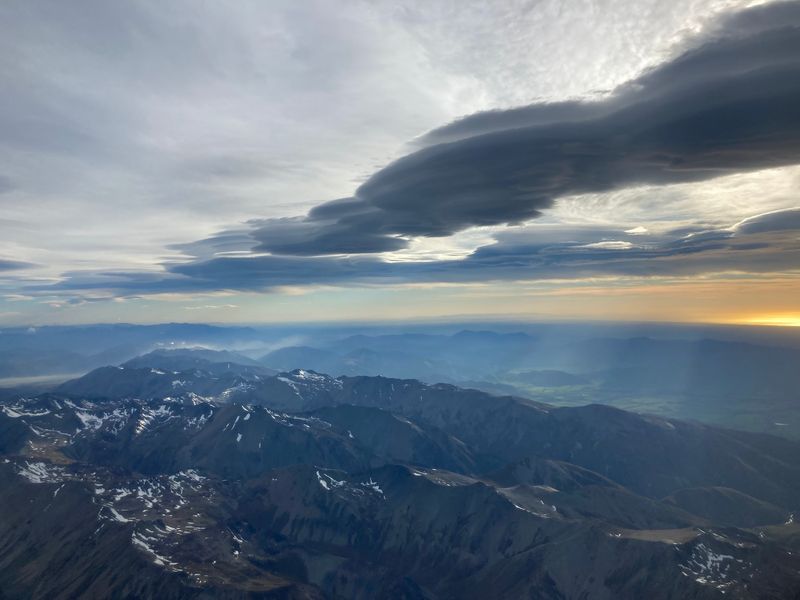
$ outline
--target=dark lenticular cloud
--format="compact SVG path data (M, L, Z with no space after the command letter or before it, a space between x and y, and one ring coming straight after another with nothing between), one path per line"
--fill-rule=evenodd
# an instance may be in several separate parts
M320 285L353 282L367 284L421 282L464 282L538 279L565 279L604 276L636 277L647 276L671 277L721 272L764 273L768 272L797 271L800 267L800 207L755 216L732 227L686 233L680 230L661 235L636 235L605 229L568 230L570 241L532 241L529 233L510 231L498 236L497 243L480 248L464 260L387 263L375 257L310 257L266 256L246 258L221 257L206 261L174 266L172 273L186 277L189 285L204 285L255 290L285 285L312 284ZM615 241L607 241L613 234Z
M774 212L747 219L738 224L735 229L739 232L749 234L793 231L800 232L800 208Z
M754 216L730 227L687 232L681 229L658 235L629 234L608 228L566 229L561 235L571 241L559 240L558 228L552 229L542 239L532 240L528 232L510 230L498 235L497 243L480 248L465 259L422 262L386 262L375 256L323 257L258 255L244 256L219 256L170 266L166 275L155 273L72 273L57 287L62 291L80 292L101 289L124 295L232 290L261 291L295 285L338 285L352 283L367 285L446 282L457 283L543 279L576 279L590 277L673 277L725 272L760 273L800 271L800 207ZM53 291L49 286L26 289L30 292Z
M800 4L792 2L755 7L728 17L702 41L675 59L618 88L606 100L534 105L519 109L478 114L429 133L420 141L427 146L375 172L351 197L320 205L303 218L262 220L252 233L260 251L297 256L374 253L402 249L413 236L443 237L472 226L522 223L537 216L561 196L611 190L638 184L665 184L703 180L725 174L798 163L800 152Z

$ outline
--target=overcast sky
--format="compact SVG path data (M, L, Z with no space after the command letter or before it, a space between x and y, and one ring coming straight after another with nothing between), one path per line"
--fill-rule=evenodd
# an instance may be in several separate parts
M0 11L0 324L191 321L253 322L489 316L800 323L800 3L698 0L534 1L399 1L141 2L6 0Z

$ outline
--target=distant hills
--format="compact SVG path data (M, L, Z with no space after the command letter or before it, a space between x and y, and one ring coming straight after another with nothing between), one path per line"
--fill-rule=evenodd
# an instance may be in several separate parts
M357 335L314 347L307 346L285 347L261 357L262 364L282 371L303 367L338 375L378 375L419 379L430 383L447 382L482 389L493 393L512 394L564 405L578 405L593 401L669 416L688 418L800 438L800 410L796 390L800 389L800 348L764 346L741 341L634 338L577 338L553 334L543 337L528 334L464 331L451 335L404 334L377 336Z
M257 343L263 337L256 330L244 327L219 327L195 324L133 325L117 324L109 325L24 327L0 329L0 378L83 372L100 366L120 363L157 348L178 348L198 346L224 348Z
M347 375L364 374L419 378L434 381L459 381L483 378L510 383L515 381L543 387L578 385L594 382L605 388L632 393L648 392L746 396L786 396L800 384L800 374L795 367L800 359L800 349L754 345L749 343L706 339L694 340L661 340L644 337L624 339L590 338L570 341L557 338L544 339L525 334L500 334L492 332L463 331L451 336L425 335L355 336L336 341L323 347L288 347L277 350L261 358L262 363L277 369L316 368L323 372Z
M130 368L155 368L176 371L183 371L191 369L207 369L211 366L228 370L247 370L241 367L258 367L262 366L259 362L239 353L222 350L212 350L205 348L200 347L196 348L164 349L158 349L125 362L124 366Z

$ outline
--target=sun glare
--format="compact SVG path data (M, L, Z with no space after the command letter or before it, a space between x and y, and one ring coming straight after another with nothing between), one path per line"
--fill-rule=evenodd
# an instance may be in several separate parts
M772 314L753 317L743 320L743 322L747 324L772 326L793 327L800 327L800 314Z

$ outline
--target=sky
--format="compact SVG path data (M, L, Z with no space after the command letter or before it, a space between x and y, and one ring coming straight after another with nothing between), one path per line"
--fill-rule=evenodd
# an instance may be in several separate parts
M108 322L243 322L497 318L634 320L800 325L800 2L749 2L733 0L498 1L204 1L6 0L0 8L0 326Z

